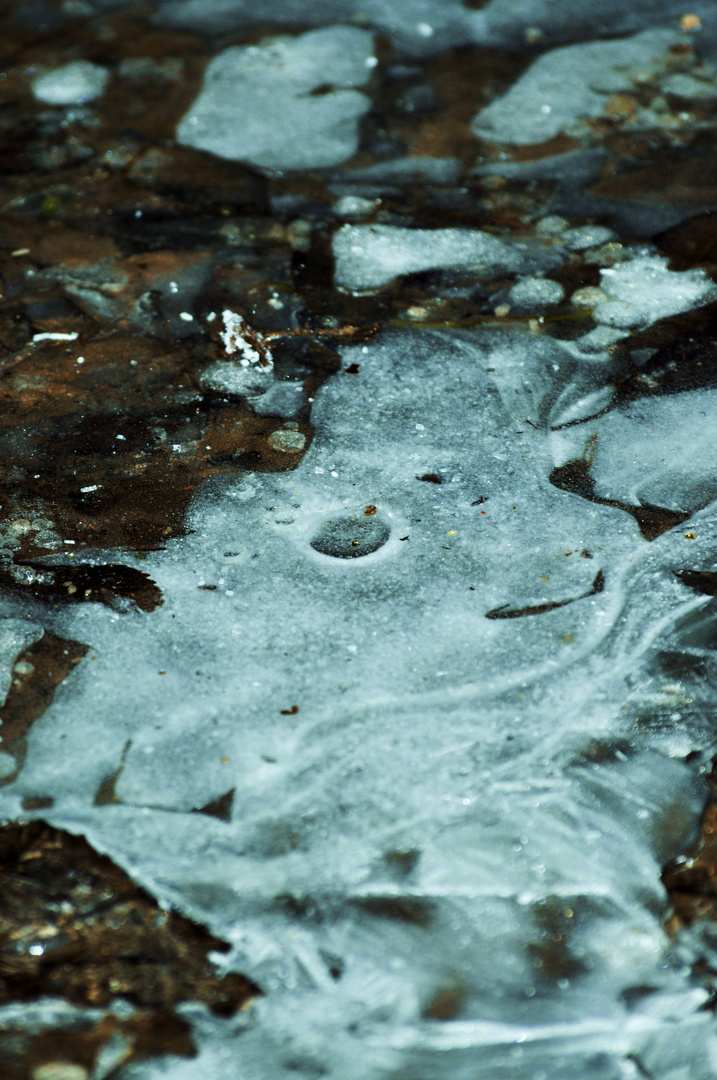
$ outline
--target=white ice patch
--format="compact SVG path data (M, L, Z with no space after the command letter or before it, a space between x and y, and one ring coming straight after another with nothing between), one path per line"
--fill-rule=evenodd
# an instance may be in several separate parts
M696 308L717 299L717 288L705 271L698 269L681 272L668 269L668 260L660 256L646 255L628 261L618 266L601 270L601 289L609 299L596 305L593 315L598 323L618 329L646 328L658 320Z
M574 0L490 0L479 11L467 7L459 0L405 0L390 4L382 0L264 0L259 5L253 0L163 0L156 18L160 23L213 33L226 33L259 23L272 22L281 25L328 25L342 22L374 27L386 35L403 55L425 55L472 43L496 46L525 47L527 29L542 44L629 33L649 25L667 25L689 11L702 10L705 23L712 11L712 0L699 0L688 5L682 0ZM119 0L96 0L97 6L111 6ZM431 35L425 32L426 25L432 29Z
M620 265L601 269L601 288L590 286L577 290L570 299L574 306L590 309L597 326L573 341L563 341L562 346L567 353L576 358L602 362L611 360L610 349L634 331L645 329L661 319L685 312L717 300L717 287L701 268L682 272L669 270L668 259L643 250Z
M589 454L592 460L591 471L597 495L633 505L649 504L677 511L691 512L717 498L717 390L688 392L677 395L651 397L632 402L601 417L556 434L554 440L557 464Z
M582 134L584 120L604 115L610 95L631 90L637 82L649 80L653 75L663 72L670 60L669 48L681 41L677 30L647 30L623 40L595 41L554 49L541 56L507 92L480 112L473 120L472 129L480 138L515 144L537 144L548 140L561 133Z
M42 794L56 801L42 816L87 838L149 888L235 946L227 964L255 978L266 994L250 1013L226 1022L193 1012L204 1074L278 1080L322 1075L337 1080L384 1080L398 1075L447 1079L630 1077L631 1055L645 1056L656 1079L705 1076L714 1022L683 964L669 963L659 866L691 842L705 789L690 751L714 752L714 708L710 685L660 671L660 657L697 626L700 663L711 663L702 644L715 629L708 601L679 583L674 567L710 565L717 539L714 510L700 510L692 541L678 528L649 545L626 513L553 487L550 415L557 402L578 410L599 403L599 385L551 339L513 326L468 332L396 331L342 352L359 373L330 378L315 398L313 444L295 471L215 478L196 497L184 535L141 562L165 592L165 604L151 615L121 618L97 604L53 613L57 634L91 644L96 663L80 664L28 737L28 757L17 781L0 790L0 813L17 818L25 798ZM197 1061L133 1065L133 1078L195 1076ZM233 790L231 821L194 812ZM116 803L95 805L97 788L114 775ZM680 1046L693 1071L677 1074L668 1044ZM697 419L666 397L676 429ZM620 452L621 429L602 438L608 460ZM445 999L455 1002L456 1017L438 1023Z
M268 170L323 168L343 162L354 154L358 146L358 121L370 107L370 98L355 89L371 78L367 62L373 55L373 36L357 27L333 26L292 38L285 37L266 39L256 46L232 47L217 55L207 67L202 90L177 127L177 141L231 160L246 161ZM327 92L313 93L324 86Z
M45 103L58 106L77 105L93 101L100 97L104 91L109 80L109 72L105 68L85 60L76 60L39 75L32 81L32 92L37 99Z
M341 288L357 292L376 290L398 276L430 269L463 269L484 277L540 269L551 269L560 264L561 256L555 249L536 243L505 242L488 233L456 228L430 230L405 228L387 225L343 225L334 235L335 281Z

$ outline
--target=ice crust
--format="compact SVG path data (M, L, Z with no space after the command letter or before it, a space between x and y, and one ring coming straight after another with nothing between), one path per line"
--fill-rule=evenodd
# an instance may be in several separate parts
M588 42L553 50L541 56L507 92L480 112L474 119L472 126L477 136L506 143L535 144L546 141L561 133L582 135L584 120L603 116L611 94L633 89L635 85L665 71L670 60L669 47L679 44L680 36L676 30L654 28L624 39Z
M184 145L211 152L226 159L246 161L268 170L322 168L335 165L353 156L358 146L358 121L370 107L370 99L354 88L367 83L374 63L372 34L356 27L332 26L294 37L266 39L256 46L232 47L217 55L209 64L201 92L177 127L177 140ZM311 94L325 84L331 88L326 94Z
M486 232L461 229L411 229L387 225L347 225L335 232L332 243L335 260L335 283L344 289L357 292L375 291L398 276L430 269L463 269L485 278L513 273L521 269L548 270L560 265L563 259L558 250L541 243L506 242Z
M272 22L299 25L321 25L343 22L372 26L386 34L402 53L415 56L426 55L459 45L525 46L527 30L537 31L540 44L580 40L625 34L650 26L674 23L687 11L682 0L557 0L490 0L481 10L473 10L457 0L401 0L401 4L387 4L382 0L267 0L259 6L249 0L164 0L156 19L164 24L224 34L257 23ZM700 0L688 6L690 11L702 16L707 26L713 10L710 0ZM114 6L127 0L96 0L98 6Z
M593 460L591 469L597 495L637 505L646 503L675 510L690 512L717 498L717 391L682 393L677 397L657 397L631 403L585 425L565 431L555 438L560 461L578 458L587 450Z
M40 792L57 800L47 815L54 824L83 833L167 903L174 903L234 944L227 964L254 977L267 993L248 1015L227 1023L190 1009L201 1052L198 1061L136 1065L131 1080L237 1074L252 1080L321 1075L356 1080L395 1076L616 1078L630 1075L628 1055L644 1056L657 1080L704 1077L715 1050L714 1024L682 964L668 962L659 867L691 841L705 789L690 751L714 749L711 699L700 686L661 675L660 657L667 648L701 649L714 623L710 600L684 588L672 569L709 565L717 535L715 513L682 472L679 439L660 452L674 457L673 486L693 501L692 541L678 528L648 546L631 517L553 487L547 480L561 449L550 429L567 398L589 411L602 386L561 344L518 327L466 332L394 331L342 353L359 374L334 376L316 396L314 443L295 472L219 479L206 485L194 502L186 535L140 563L163 588L167 602L150 617L89 606L55 613L53 631L91 644L94 663L77 665L29 736L27 761L17 781L0 793L1 812L17 817L22 799ZM711 396L695 393L664 398L662 423L691 430L713 406ZM599 450L612 462L633 419L628 411L616 429L600 429ZM374 507L369 554L344 558L367 507ZM234 789L231 822L193 812ZM94 805L99 785L114 773L116 803ZM457 1002L455 1019L430 1019L447 993ZM320 551L330 521L337 555ZM626 1004L637 985L653 987L635 1006ZM485 616L526 608L521 617Z

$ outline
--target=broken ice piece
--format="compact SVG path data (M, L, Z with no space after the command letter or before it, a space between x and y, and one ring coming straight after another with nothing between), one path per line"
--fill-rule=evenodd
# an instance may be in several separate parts
M359 139L359 119L370 109L370 99L355 88L368 82L372 72L366 61L373 59L373 37L368 31L352 26L327 26L296 37L267 38L256 45L229 48L216 55L207 67L203 88L176 129L179 143L212 153L228 160L248 161L261 168L271 170L323 168L342 163L357 151Z

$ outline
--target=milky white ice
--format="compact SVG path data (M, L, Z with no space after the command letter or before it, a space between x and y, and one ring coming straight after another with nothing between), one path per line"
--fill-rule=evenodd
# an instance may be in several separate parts
M335 283L344 289L359 292L366 292L378 289L398 276L430 269L464 269L485 278L527 269L545 270L554 268L563 262L559 252L547 244L535 243L506 242L486 232L454 228L442 229L411 229L388 225L345 225L335 232L333 239L333 251L335 259Z
M76 60L38 75L32 80L32 92L37 99L50 105L78 105L93 101L100 97L104 91L109 80L109 73L107 69L85 60Z
M370 99L355 88L368 82L374 62L372 34L356 27L335 26L313 31L295 38L283 37L263 40L259 45L227 48L209 63L201 92L176 128L179 143L211 152L225 159L245 161L271 171L332 167L352 156L358 148L358 121L370 108ZM329 87L326 93L312 93L323 86Z
M472 125L475 133L482 138L517 144L534 144L546 141L561 133L580 135L588 131L584 121L605 115L610 96L621 91L628 91L666 70L671 58L670 47L679 44L681 35L675 30L647 30L628 38L584 43L552 50L542 55L506 93L477 114Z
M0 792L2 813L19 817L24 799L41 793L56 800L43 814L55 824L84 834L159 897L204 922L234 946L225 963L257 980L266 996L231 1022L189 1006L199 1059L136 1064L125 1075L133 1080L236 1076L254 1080L323 1076L351 1080L430 1075L441 1080L630 1077L634 1057L658 1080L707 1077L717 1048L714 1021L683 960L672 963L662 923L665 902L659 867L691 842L705 790L700 774L715 747L712 691L663 659L680 646L709 666L710 601L683 586L673 570L710 567L717 538L717 515L690 483L678 439L664 446L676 491L686 484L693 519L648 544L629 515L556 488L547 479L560 456L549 429L569 398L578 418L604 390L598 375L549 338L506 326L465 332L395 331L343 353L359 373L335 375L319 392L313 411L315 442L294 472L226 477L207 483L194 502L186 535L141 562L164 590L165 604L154 613L117 614L97 604L50 612L49 629L89 645L95 661L79 663L29 734L27 759L17 781ZM693 431L712 400L698 393L664 399L677 429ZM620 450L630 415L598 433L606 461ZM233 791L230 821L194 811ZM623 452L620 475L639 492L645 475ZM114 774L117 803L94 805L99 785Z

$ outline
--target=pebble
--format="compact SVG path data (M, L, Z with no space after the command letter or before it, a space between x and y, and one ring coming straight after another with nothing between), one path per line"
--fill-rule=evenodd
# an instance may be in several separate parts
M32 1073L32 1080L88 1080L89 1073L85 1067L81 1065L73 1063L60 1061L46 1063L35 1068Z
M571 251L578 252L599 246L616 239L615 234L611 229L601 226L586 225L567 230L561 237L562 243Z
M276 430L269 435L267 440L270 447L275 450L286 453L299 453L303 451L306 443L306 437L301 432L290 430Z
M348 220L357 220L361 218L369 216L380 205L381 199L371 199L359 196L351 195L347 195L338 199L333 207L334 213L339 217Z
M556 215L548 215L537 222L535 229L537 235L544 236L555 236L565 231L569 226L569 222L563 217Z
M595 286L585 286L575 291L570 298L573 305L577 307L582 307L591 308L608 300L607 294L601 289Z

